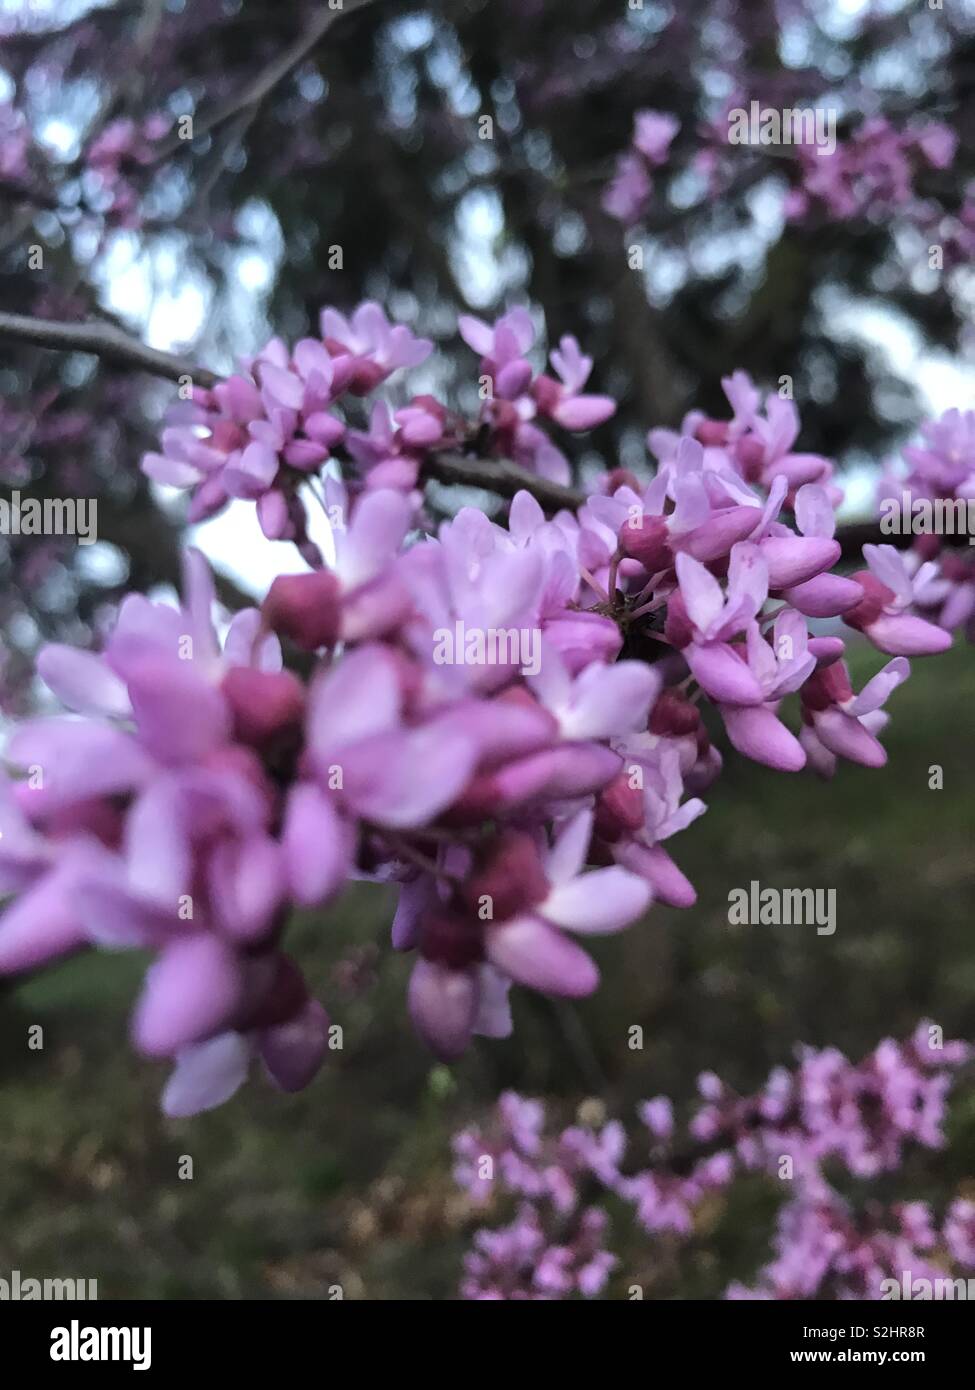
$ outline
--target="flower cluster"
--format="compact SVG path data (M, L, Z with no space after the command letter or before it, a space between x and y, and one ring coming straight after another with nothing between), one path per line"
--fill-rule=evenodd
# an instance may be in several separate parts
M922 442L904 448L907 471L890 469L878 487L882 532L916 532L910 551L898 555L889 547L878 547L887 554L882 569L870 564L896 604L932 620L949 632L962 631L975 642L975 558L970 543L975 531L975 411L951 410L921 428ZM969 543L952 546L951 538Z
M633 1139L618 1120L576 1123L556 1134L548 1134L544 1106L508 1092L487 1125L464 1130L454 1137L455 1179L478 1209L496 1210L499 1198L514 1198L518 1210L512 1225L477 1231L464 1265L463 1296L480 1299L539 1299L599 1295L622 1262L608 1247L610 1233L602 1199L619 1198L631 1209L638 1227L650 1235L691 1236L703 1199L727 1195L743 1173L758 1173L789 1183L774 1239L775 1258L762 1272L756 1290L733 1284L726 1297L881 1297L880 1280L905 1269L930 1278L933 1259L973 1268L974 1204L959 1197L948 1209L940 1235L924 1203L901 1204L889 1209L868 1200L861 1210L841 1196L824 1175L833 1170L864 1179L899 1169L910 1145L934 1150L942 1146L946 1099L954 1071L971 1057L965 1044L943 1041L939 1028L924 1022L904 1044L886 1040L856 1066L835 1049L800 1048L796 1067L775 1069L759 1092L741 1097L711 1072L699 1077L700 1100L684 1124L678 1126L672 1101L660 1095L639 1107L644 1137Z
M944 209L921 192L925 171L944 171L952 166L959 141L955 130L936 121L900 130L884 117L870 117L831 151L803 143L796 147L800 176L787 198L786 213L793 220L806 219L818 212L835 221L862 219L878 221L898 214L940 242L945 240L944 232L956 228L957 248L963 260L970 253L975 235L975 204L967 200L956 221L947 218Z
M143 224L142 194L130 177L130 172L141 167L151 167L157 158L158 144L169 132L173 123L172 118L162 112L149 115L139 121L124 116L108 122L91 141L84 153L84 176L90 187L89 203L111 224L128 229L137 229Z
M232 498L255 499L262 528L267 538L297 541L308 553L301 488L333 457L354 462L367 489L414 492L426 458L466 447L475 436L484 451L511 458L538 475L564 484L569 481L569 462L537 421L544 420L570 431L586 431L607 420L616 409L614 400L584 392L593 364L570 335L550 355L555 376L536 372L528 358L536 336L528 310L514 309L491 327L470 316L460 318L463 340L480 355L482 409L478 420L467 422L431 395L417 395L396 411L384 400L375 401L365 428L353 429L348 421L356 400L371 394L395 372L424 363L434 346L402 325L391 325L378 303L364 303L348 318L331 308L321 312L320 339L302 339L291 352L280 339L273 340L237 374L212 389L195 388L192 402L176 410L162 438L162 452L147 454L142 468L155 481L194 491L190 519L210 517Z
M636 112L631 148L619 157L612 180L604 191L602 204L605 211L628 228L639 222L649 207L653 189L652 172L667 163L671 144L680 129L680 123L674 115L648 110Z
M953 1284L954 1271L975 1269L969 1249L957 1241L958 1229L970 1225L972 1203L959 1197L950 1204L939 1229L930 1205L922 1201L901 1202L886 1206L878 1201L864 1203L861 1210L828 1189L784 1204L780 1210L773 1242L774 1257L759 1273L757 1285L750 1287L734 1282L727 1291L728 1299L806 1299L873 1300L892 1297L955 1297L955 1291L938 1294L939 1285Z
M271 344L238 375L196 397L192 421L170 427L144 466L154 478L191 489L196 517L237 496L255 500L267 535L292 538L308 566L276 580L260 608L238 614L220 644L213 623L213 590L202 557L189 552L182 609L128 597L101 656L56 645L41 651L38 673L73 715L30 721L9 740L0 884L18 897L0 920L0 971L25 970L82 946L139 947L155 953L132 1027L140 1051L177 1060L164 1104L176 1114L219 1103L239 1084L255 1054L281 1086L302 1086L324 1058L329 1023L280 944L291 911L328 906L354 878L399 885L392 944L415 955L408 1004L418 1031L441 1058L456 1058L475 1034L506 1035L511 983L572 998L594 991L599 973L577 938L619 931L657 900L690 907L696 894L665 846L706 809L700 797L722 770L700 712L711 701L737 751L780 771L833 770L839 757L879 767L883 703L910 671L905 657L944 649L951 635L903 608L879 579L832 574L841 550L833 535L836 489L829 460L794 450L800 425L793 402L761 395L741 372L726 380L730 419L688 415L679 432L651 431L658 468L647 486L618 471L596 478L581 505L549 518L528 490L515 495L504 524L468 507L436 526L423 501L424 467L440 448L508 450L550 477L561 472L538 419L575 431L599 425L615 404L585 391L592 364L570 337L550 356L556 377L534 371L532 318L515 309L492 327L469 318L459 325L489 384L478 420L467 422L430 396L397 410L377 399L368 432L339 417L399 369L423 362L432 347L367 303L349 318L326 308L319 339ZM893 659L855 695L843 661L843 639L813 634L809 621L841 615ZM307 542L302 484L316 487L332 531L328 564ZM782 717L791 695L798 695L799 736Z
M155 481L193 491L190 520L202 520L218 512L232 497L255 500L262 529L268 538L294 540L308 553L303 503L297 489L311 475L318 473L346 432L345 423L330 409L344 392L365 395L401 367L418 365L431 353L432 343L415 338L406 327L391 325L378 304L363 304L349 320L330 308L322 312L321 339L304 339L290 352L282 340L274 339L239 372L210 390L195 387L191 404L174 410L172 422L162 435L162 452L147 454L142 469Z
M781 137L764 139L760 126L746 145L754 158L763 159L770 175L778 172L785 156L789 183L784 192L783 211L787 220L815 225L821 220L883 222L895 217L941 248L944 267L966 265L975 250L975 185L968 185L957 205L938 187L937 176L953 166L959 142L956 130L940 121L925 121L899 128L884 116L870 116L847 135L813 138L814 119L794 134L789 127ZM754 105L758 114L781 123L794 116L836 120L836 98L822 98L813 106L796 111L792 102L770 86L769 105L739 90L724 102L720 116L699 126L688 167L707 188L706 203L735 192L736 182L743 177L742 146L734 141L734 120ZM679 119L668 113L637 111L631 146L618 157L612 178L603 189L602 207L627 230L646 220L652 208L653 172L669 161L671 142L680 128Z

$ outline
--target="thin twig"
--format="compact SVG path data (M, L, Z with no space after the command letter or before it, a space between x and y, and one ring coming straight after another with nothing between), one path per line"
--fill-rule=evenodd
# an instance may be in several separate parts
M340 8L330 8L325 0L319 0L321 10L292 43L240 91L209 115L194 123L192 140L196 140L214 131L248 108L256 108L264 99L315 47L339 19L371 5L375 0L344 0ZM163 162L192 142L177 134L154 151L152 163Z

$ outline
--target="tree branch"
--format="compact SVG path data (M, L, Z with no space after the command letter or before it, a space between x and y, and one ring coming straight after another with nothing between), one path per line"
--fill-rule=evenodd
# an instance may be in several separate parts
M130 337L112 323L102 320L68 323L0 312L0 337L15 339L53 350L88 353L119 366L139 369L175 381L187 376L200 386L211 387L221 379L206 369L197 367L176 355L152 348Z
M573 510L585 504L587 494L581 490L550 481L530 472L512 461L500 459L471 459L453 451L428 455L423 464L423 476L448 485L462 485L486 490L511 500L520 489L530 492L548 514L564 508Z

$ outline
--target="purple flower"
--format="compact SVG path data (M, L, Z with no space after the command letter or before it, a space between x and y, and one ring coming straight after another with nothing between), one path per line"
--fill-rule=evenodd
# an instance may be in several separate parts
M458 325L462 339L482 358L482 370L492 378L493 394L503 400L514 400L526 391L532 380L533 371L526 357L534 343L535 331L529 311L519 307L508 312L492 327L472 316L464 315L459 318Z
M875 736L887 721L882 708L889 696L910 674L910 664L901 656L890 662L867 683L859 695L854 694L845 663L839 660L821 666L802 689L804 723L800 738L812 765L823 775L832 776L839 756L869 767L881 767L886 761L886 752Z
M602 205L607 214L629 228L641 220L647 209L652 191L652 181L643 159L631 153L620 156L613 179L603 192Z
M540 410L568 430L581 431L592 429L608 420L616 412L616 402L609 397L582 394L582 389L590 376L593 364L592 358L583 355L576 339L568 335L561 338L560 347L551 353L551 362L561 380L561 385L548 376L539 377L532 388Z
M349 319L331 307L321 310L320 328L325 347L332 356L346 356L351 359L353 373L350 389L363 393L372 389L398 369L418 366L428 358L434 345L428 340L415 337L404 325L391 325L380 305L368 301L359 306Z
M688 554L678 554L676 564L679 588L668 609L668 629L694 676L705 690L718 702L735 705L761 704L763 699L762 686L737 647L727 640L743 632L763 606L768 590L768 570L759 549L751 544L739 543L732 549L727 594L705 566Z
M645 110L636 112L633 142L635 148L653 165L663 164L667 159L670 145L680 128L680 121L670 113L663 113L651 110Z
M935 567L923 565L913 577L903 556L894 547L887 545L866 545L863 550L870 570L856 576L865 594L859 604L844 615L844 622L862 631L879 650L897 656L931 655L947 650L952 640L949 632L906 610L914 603L916 588L920 589L935 573Z

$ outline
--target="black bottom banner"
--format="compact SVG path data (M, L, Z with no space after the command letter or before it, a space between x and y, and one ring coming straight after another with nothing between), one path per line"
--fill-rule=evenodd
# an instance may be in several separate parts
M156 1375L160 1378L215 1370L281 1374L282 1367L344 1353L374 1359L386 1346L399 1360L404 1342L385 1343L374 1334L386 1322L394 1332L401 1315L411 1346L421 1345L429 1335L451 1356L452 1332L467 1336L488 1330L519 1336L518 1361L531 1354L533 1334L545 1331L544 1360L547 1371L563 1349L577 1359L581 1333L596 1356L624 1353L629 1337L641 1339L635 1349L647 1353L646 1337L654 1338L654 1361L661 1352L684 1370L786 1370L796 1366L872 1366L952 1369L965 1361L971 1345L972 1319L963 1301L891 1303L647 1302L640 1307L586 1304L535 1311L529 1324L527 1310L513 1313L516 1323L496 1322L509 1315L462 1306L424 1331L422 1305L335 1302L0 1302L0 1334L7 1363L26 1373L47 1368L67 1379L80 1372ZM496 1341L481 1342L466 1353L483 1364L510 1345Z

